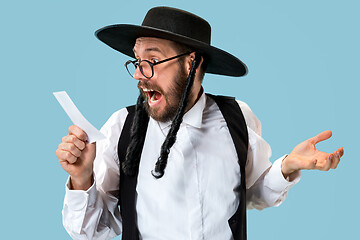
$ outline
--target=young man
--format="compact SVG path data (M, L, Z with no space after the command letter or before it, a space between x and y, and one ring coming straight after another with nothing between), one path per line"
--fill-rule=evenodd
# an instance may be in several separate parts
M205 94L201 84L205 72L233 76L244 76L247 71L246 66L234 56L210 45L210 26L205 20L185 11L164 7L150 9L141 26L120 24L106 27L95 32L98 38L111 47L136 59L125 64L131 76L137 80L140 94L136 108L124 108L113 114L101 130L107 138L94 144L88 144L86 133L74 125L69 128L69 134L65 136L56 153L62 166L70 175L67 185L63 211L64 227L74 239L109 239L123 233L123 239L246 239L246 207L260 209L281 204L284 200L290 187L299 181L301 169L311 169L328 170L337 166L343 153L343 147L330 154L316 150L315 144L331 137L331 131L326 131L297 145L292 152L270 164L269 159L271 152L269 145L261 137L261 124L246 104L240 101Z

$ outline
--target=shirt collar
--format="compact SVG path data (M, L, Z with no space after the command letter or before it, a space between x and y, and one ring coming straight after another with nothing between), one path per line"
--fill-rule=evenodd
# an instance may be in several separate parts
M196 128L200 128L202 123L203 110L204 110L206 102L206 96L204 92L204 90L202 94L195 104L189 111L185 113L183 119L183 123L187 124ZM167 121L169 122L158 122L159 126L163 130L171 125L171 121Z

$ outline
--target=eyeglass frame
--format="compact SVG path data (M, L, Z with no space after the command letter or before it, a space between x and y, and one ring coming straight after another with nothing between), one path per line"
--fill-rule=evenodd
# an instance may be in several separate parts
M153 77L154 73L154 66L177 58L190 54L195 51L190 51L185 53L171 57L154 63L148 60L140 60L142 59L130 60L126 61L124 65L130 75L130 76L134 77L131 73L128 68L128 66L131 62L134 66L135 68L135 72L138 67L141 73L145 78L149 79ZM141 62L146 62L150 65L152 73L150 77L147 77L143 72L142 67L140 67Z

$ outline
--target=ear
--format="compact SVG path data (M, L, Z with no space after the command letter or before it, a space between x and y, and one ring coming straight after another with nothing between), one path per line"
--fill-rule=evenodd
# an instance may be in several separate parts
M192 52L187 58L186 63L185 61L185 66L187 73L188 75L191 69L192 63L194 61L195 57L195 52ZM196 70L198 71L203 62L203 58L201 55L201 60L199 65L198 63L198 66Z

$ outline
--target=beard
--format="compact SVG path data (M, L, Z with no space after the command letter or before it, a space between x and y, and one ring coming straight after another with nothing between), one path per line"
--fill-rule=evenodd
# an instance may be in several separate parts
M179 109L180 102L186 86L187 75L184 68L179 68L178 72L172 82L174 82L167 91L163 90L158 86L154 84L149 83L148 81L141 84L139 82L138 86L141 91L140 85L146 88L152 89L161 94L165 102L165 106L163 111L158 111L150 106L148 100L148 95L142 91L141 92L146 100L144 103L144 107L149 116L156 120L161 122L165 122L172 121L176 115Z

